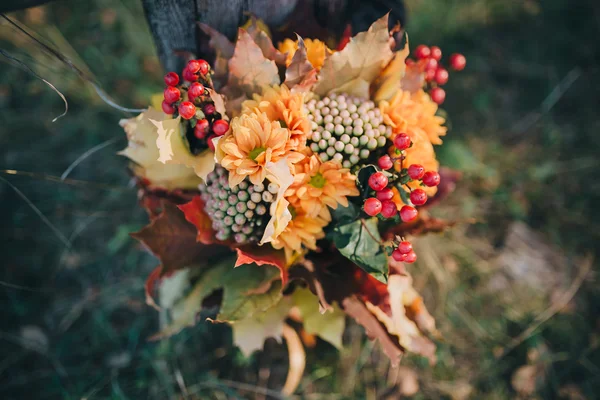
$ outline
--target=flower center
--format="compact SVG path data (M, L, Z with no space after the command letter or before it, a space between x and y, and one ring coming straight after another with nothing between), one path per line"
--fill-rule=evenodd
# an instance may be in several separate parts
M326 182L326 180L320 172L319 172L311 178L309 184L316 188L322 188L325 186Z
M251 160L256 161L256 158L266 150L266 148L264 147L257 147L250 151L248 155Z

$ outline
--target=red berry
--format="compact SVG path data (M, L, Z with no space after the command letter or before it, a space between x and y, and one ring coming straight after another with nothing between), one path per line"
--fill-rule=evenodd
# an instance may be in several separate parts
M180 99L181 95L180 91L176 87L170 86L168 86L164 91L163 93L165 101L172 104Z
M385 188L388 184L388 179L384 174L384 173L379 171L371 175L368 180L368 183L371 188L376 191L379 191Z
M404 262L409 263L413 263L417 260L417 256L415 252L413 251L412 251L407 254L406 255Z
M437 60L433 58L429 58L426 63L425 65L425 69L428 70L432 69L435 70L438 68L438 62Z
M183 101L179 106L179 113L183 119L190 119L195 115L196 109L195 105L192 103L188 101Z
M394 163L389 155L385 155L381 157L380 157L378 161L378 164L381 169L386 170L387 170L392 168Z
M197 60L190 60L187 64L185 68L190 71L190 72L195 74L196 73L199 71L201 66L199 61Z
M213 131L216 135L221 136L225 134L229 129L229 124L227 121L223 120L218 120L214 122L212 127Z
M439 105L440 105L444 102L446 95L445 90L439 87L435 87L430 91L430 95L432 100Z
M175 109L172 104L169 103L164 100L163 99L162 105L162 109L165 114L174 114L175 110Z
M412 59L407 58L405 61L405 63L407 66L411 66L415 65L415 61Z
M176 86L179 82L179 77L177 73L173 72L168 72L164 77L164 81L167 86Z
M405 260L406 256L406 255L402 253L397 249L395 249L392 253L392 257L397 261L402 262Z
M392 189L388 188L385 188L380 191L379 190L376 194L377 199L378 199L383 202L383 201L390 200L394 197L394 193Z
M382 204L381 213L384 218L393 218L397 213L398 212L396 204L392 201L390 200L386 200L382 202Z
M442 56L442 52L440 48L437 46L431 46L430 51L430 56L434 59L438 61L441 60Z
M210 149L214 152L215 150L215 146L213 142L213 139L217 137L217 136L213 134L214 135L209 136L207 140L208 145Z
M451 68L457 71L460 71L464 69L466 65L466 60L465 56L459 53L455 53L453 54L452 54L449 60Z
M426 69L425 72L425 80L428 82L430 82L434 80L436 71L435 69Z
M424 175L422 179L424 184L429 187L433 187L439 185L440 181L440 176L437 172L433 171L427 171Z
M412 244L408 241L403 241L399 243L397 250L402 254L406 254L410 253L413 249Z
M430 48L424 45L419 45L415 50L415 56L419 59L424 59L429 57L431 53L431 52Z
M416 219L418 212L414 207L405 205L401 208L400 212L400 216L403 222L410 222Z
M203 110L206 115L210 115L214 113L215 113L216 109L214 105L209 103L210 104L206 104L203 108Z
M204 94L204 87L201 83L195 82L190 85L190 86L188 90L188 96L190 100L192 100Z
M411 164L408 168L408 174L412 180L418 180L422 178L425 172L425 170L423 166L418 164Z
M447 83L448 82L449 74L447 70L443 68L438 68L435 72L435 80L439 85L443 85Z
M186 68L185 68L182 73L183 77L186 81L193 82L197 81L199 77L198 74L192 72Z
M196 125L194 129L194 134L196 138L200 139L204 139L208 133L209 131L209 121L206 119L200 119L202 120L198 120Z
M365 200L363 208L364 208L365 213L369 215L370 216L375 216L380 213L380 212L382 208L382 203L377 199L373 197L372 197Z
M199 72L203 75L205 75L209 72L210 66L208 62L202 59L196 61L200 64L199 68Z
M400 150L404 150L410 147L411 143L411 139L408 135L404 133L400 133L395 137L394 142L395 147Z
M425 204L426 203L428 198L427 195L423 189L417 188L412 191L410 195L410 199L412 203L416 206L420 206Z

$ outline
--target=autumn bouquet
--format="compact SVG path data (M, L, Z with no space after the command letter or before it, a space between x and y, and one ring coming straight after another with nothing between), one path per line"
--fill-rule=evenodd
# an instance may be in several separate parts
M435 359L435 346L431 338L436 326L415 289L405 265L418 260L410 241L411 235L442 229L445 225L427 216L423 208L439 200L440 176L433 146L441 144L447 129L437 107L446 98L442 86L448 79L448 71L441 66L442 53L438 47L418 46L411 59L407 39L398 26L390 31L386 15L364 32L343 39L334 50L321 41L296 37L274 45L268 33L255 18L240 31L234 44L214 29L201 24L216 54L213 66L203 60L191 59L181 73L168 72L160 110L151 108L134 118L122 121L130 145L121 153L129 158L140 188L141 204L150 212L151 224L133 235L158 257L161 264L147 280L147 301L156 308L155 291L159 291L160 306L168 311L169 321L155 337L165 337L195 323L203 310L213 314L210 320L231 323L236 343L246 355L262 347L265 337L290 337L300 328L341 348L346 313L364 326L369 336L377 339L396 364L405 350ZM455 53L448 62L454 71L465 67L465 57Z

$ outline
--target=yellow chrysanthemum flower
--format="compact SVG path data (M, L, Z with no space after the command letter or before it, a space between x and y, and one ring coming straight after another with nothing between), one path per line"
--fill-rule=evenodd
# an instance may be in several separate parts
M303 252L303 249L317 250L316 244L317 240L322 239L325 235L323 229L329 222L319 217L310 217L300 210L296 210L292 207L290 207L292 214L292 219L280 235L276 239L271 242L272 246L276 249L284 249L287 260L291 260L297 255Z
M429 95L422 90L412 93L408 91L399 90L390 101L381 101L379 105L386 124L391 125L396 133L405 132L403 133L415 132L424 133L428 139L433 144L442 144L440 136L444 136L448 129L443 125L445 122L445 118L435 115L439 106L432 101Z
M290 137L290 131L282 127L279 121L273 121L264 113L250 113L234 118L231 122L229 132L219 139L216 145L215 158L223 167L229 171L229 184L232 189L248 176L252 184L259 184L264 180L267 174L267 164L276 162L287 156L289 167L304 158L303 154L287 150Z
M323 66L326 55L333 53L325 44L325 43L317 39L303 39L306 47L308 61L318 70ZM298 48L298 40L285 39L284 41L279 43L278 48L280 52L285 53L287 52L286 66L289 66L295 53Z
M311 131L310 126L310 122L304 109L304 93L293 93L284 85L271 87L269 86L263 87L262 95L254 94L254 99L245 101L242 106L242 113L265 113L270 120L279 122L290 131L289 150L300 150L305 147L307 138Z
M348 204L347 196L358 196L359 192L356 186L356 178L347 168L343 168L339 162L333 161L321 162L317 155L312 155L296 165L296 173L294 182L286 192L286 197L295 208L300 209L310 217L318 216L328 221L332 220L328 207L336 209L339 203L346 208Z

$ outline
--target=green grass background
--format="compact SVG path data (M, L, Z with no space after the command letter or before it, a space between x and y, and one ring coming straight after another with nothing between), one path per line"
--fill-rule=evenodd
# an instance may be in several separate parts
M438 152L441 163L465 173L455 193L435 213L441 216L476 220L445 234L419 240L422 257L411 269L444 338L438 342L438 363L433 367L419 357L405 356L402 370L394 370L376 346L365 340L361 328L350 323L345 336L346 349L339 353L322 341L307 352L308 368L296 394L301 399L399 399L398 384L416 372L420 389L415 399L597 398L600 391L600 293L596 275L600 222L599 218L600 82L600 6L594 0L408 0L410 43L439 44L446 53L461 51L468 57L468 69L451 77L446 104L451 130ZM69 113L54 123L50 121L64 110L61 99L40 81L3 59L0 68L0 254L0 399L181 399L274 398L285 379L288 358L284 346L268 340L265 351L246 361L232 345L228 327L203 323L161 343L150 343L145 339L158 329L158 314L144 304L143 282L156 263L127 235L147 223L145 213L138 208L124 159L114 154L126 145L118 120L127 116L103 104L90 86L5 23L0 23L0 47L27 63L68 97ZM48 41L96 79L120 105L143 108L152 94L161 90L162 73L139 2L124 0L65 1L12 15ZM515 226L527 226L524 242L535 235L545 244L542 254L539 242L517 253L525 267L523 279L512 279L501 291L491 289L505 265L498 260L516 247L506 239ZM555 267L540 274L553 285L531 286L527 257ZM87 150L118 137L82 161L63 183L55 179ZM572 299L562 296L591 261L591 268ZM31 203L61 234L57 235L31 207ZM67 247L59 236L67 237L73 246Z

